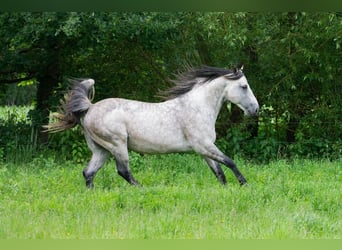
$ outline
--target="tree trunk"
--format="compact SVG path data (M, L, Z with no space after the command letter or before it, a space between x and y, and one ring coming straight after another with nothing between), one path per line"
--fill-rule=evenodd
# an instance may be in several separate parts
M290 117L286 131L286 139L287 143L294 143L295 141L296 130L299 124L299 119L298 119L293 115L290 116Z
M43 130L42 126L49 123L49 110L50 104L49 102L52 95L54 86L57 86L58 82L58 64L53 64L45 71L46 73L38 78L37 101L33 119L33 124L36 130L40 140L39 140L41 144L46 144L48 141L48 133Z
M247 129L250 133L251 136L248 138L251 139L256 138L258 135L259 125L259 121L258 116L256 116L249 119L248 120ZM258 59L259 59L256 47L257 46L251 45L246 48L245 52L247 55L249 59L250 65L258 65Z

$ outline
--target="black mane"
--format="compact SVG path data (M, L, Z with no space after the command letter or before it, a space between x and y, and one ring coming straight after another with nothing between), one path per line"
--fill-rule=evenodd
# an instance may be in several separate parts
M233 80L237 80L243 76L242 70L236 68L234 69L227 69L205 66L198 68L191 68L186 72L181 73L177 75L176 79L171 81L175 84L175 86L163 92L162 95L166 99L173 99L178 97L192 90L193 87L197 84L202 84L206 82L209 82L215 79L224 75L229 79Z

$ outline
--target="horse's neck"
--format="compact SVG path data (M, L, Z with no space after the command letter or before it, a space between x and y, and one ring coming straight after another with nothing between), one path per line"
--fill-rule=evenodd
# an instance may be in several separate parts
M224 101L224 91L226 84L221 81L217 80L213 80L213 81L209 83L205 83L195 88L190 92L188 94L189 101L190 105L194 108L199 112L204 112L211 117L216 121L219 112Z

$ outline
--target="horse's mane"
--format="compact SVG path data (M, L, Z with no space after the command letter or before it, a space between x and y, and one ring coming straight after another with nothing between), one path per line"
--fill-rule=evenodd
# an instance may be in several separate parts
M176 85L171 88L167 90L162 92L161 95L163 98L168 100L176 98L192 90L196 84L202 84L206 82L209 82L215 79L224 75L229 79L233 80L237 80L243 76L242 70L237 68L233 69L227 69L205 66L197 68L190 67L186 72L183 72L177 75L175 80L170 80Z

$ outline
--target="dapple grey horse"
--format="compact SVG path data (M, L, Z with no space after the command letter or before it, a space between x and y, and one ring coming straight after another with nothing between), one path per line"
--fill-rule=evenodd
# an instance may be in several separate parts
M192 68L181 74L174 80L175 86L163 93L167 96L165 101L158 103L150 103L117 98L108 98L95 103L91 103L90 97L93 92L95 82L91 79L74 80L74 88L66 95L61 113L57 114L58 121L47 126L48 130L55 132L73 127L78 124L82 126L87 143L92 153L91 160L83 172L87 187L93 188L93 179L110 154L115 157L118 174L132 185L141 185L133 176L129 166L129 156L128 149L138 152L154 154L193 151L202 155L217 178L222 184L226 184L226 177L220 166L220 162L231 169L241 185L245 184L246 180L232 160L218 149L214 143L216 139L215 124L218 114L223 103L229 101L235 104L243 110L246 115L254 116L258 114L259 105L241 69L234 69L230 70L204 66L199 68Z

